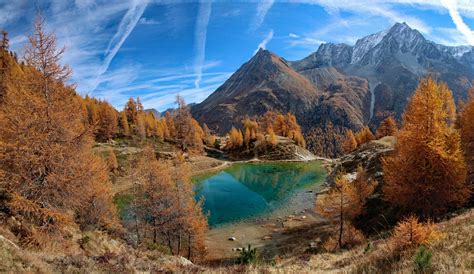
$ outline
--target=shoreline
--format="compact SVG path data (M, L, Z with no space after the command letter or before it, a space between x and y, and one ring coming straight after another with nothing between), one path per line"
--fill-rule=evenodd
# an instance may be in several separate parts
M306 227L312 227L317 228L326 222L314 211L314 206L317 194L325 188L325 180L322 181L301 190L295 193L279 208L259 216L236 222L220 225L209 229L206 238L207 254L206 259L209 263L213 263L223 262L235 259L240 254L236 249L246 247L250 244L251 246L259 249L259 253L263 254L267 259L277 255L281 256L284 250L295 241L287 241L292 237L291 232ZM236 241L229 241L229 237L235 237ZM299 247L304 248L308 246L309 242Z

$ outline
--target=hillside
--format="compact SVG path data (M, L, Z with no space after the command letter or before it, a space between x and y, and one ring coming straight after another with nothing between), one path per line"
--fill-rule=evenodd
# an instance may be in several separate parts
M261 50L239 69L221 86L205 100L193 107L192 113L200 123L205 123L213 130L220 134L226 133L232 125L239 126L243 117L260 115L269 110L294 113L307 136L314 128L325 128L329 122L336 127L358 130L367 123L376 127L382 118L379 114L391 113L400 118L407 102L421 77L430 73L440 80L445 81L453 92L455 100L466 98L467 91L474 79L473 47L451 47L437 44L428 40L418 31L409 27L406 23L397 23L389 29L359 39L354 46L328 43L321 44L317 51L298 61L287 61L275 54L265 50Z
M105 235L96 233L83 235L81 239L89 239L86 244L77 237L76 252L69 255L46 251L27 251L17 247L15 238L1 230L0 235L0 271L15 272L57 273L86 272L104 273L114 271L147 271L220 273L237 272L256 273L321 273L334 272L338 273L357 272L378 272L390 269L397 272L411 272L415 271L412 256L406 256L399 260L390 259L390 253L383 236L370 239L367 244L354 249L337 253L324 253L312 254L308 241L307 251L295 257L285 257L275 260L269 264L265 263L249 266L216 267L200 266L195 265L183 258L164 255L156 251L138 251L132 249L120 240L112 239ZM433 255L432 262L432 269L437 272L447 273L460 272L468 273L474 271L473 263L474 259L474 210L470 209L437 225L442 234L441 240L435 243L430 249Z

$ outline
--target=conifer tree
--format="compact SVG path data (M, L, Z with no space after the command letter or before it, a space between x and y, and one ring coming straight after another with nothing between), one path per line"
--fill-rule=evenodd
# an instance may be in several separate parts
M470 200L472 204L474 200L474 140L474 88L471 88L468 93L468 101L464 105L460 114L459 121L458 120L460 130L461 140L463 152L467 167L467 183L471 191L471 198Z
M124 136L130 136L130 129L126 113L127 112L123 111L120 114L120 123L121 131Z
M26 49L24 58L27 65L7 82L8 91L0 111L0 185L16 198L11 201L12 211L20 214L25 213L25 207L15 207L15 205L28 204L29 216L25 221L31 225L28 243L37 243L49 240L44 236L50 234L53 226L58 230L62 220L75 218L84 227L111 226L115 221L115 211L111 201L110 184L105 163L92 153L93 140L90 130L86 127L81 100L72 87L66 84L70 71L68 67L61 65L60 59L64 49L57 49L55 35L44 32L44 20L39 16L35 22L34 32L29 38L30 43ZM42 218L36 219L30 216L40 214Z
M316 204L316 211L324 217L334 221L336 224L337 229L335 234L337 235L337 248L344 248L345 244L344 237L349 232L354 232L346 229L350 227L350 222L362 212L367 197L372 193L373 189L369 186L367 187L367 191L358 191L354 184L348 181L347 177L340 173L336 176L335 184L328 193L317 199ZM367 184L369 182L363 182Z
M354 134L352 130L348 130L346 133L346 136L344 141L342 145L342 147L345 153L349 153L353 151L357 148L357 141Z
M268 133L267 139L267 143L271 145L272 147L276 146L277 142L277 138L272 126L271 126L267 128L267 135Z
M374 135L373 134L370 129L366 126L365 126L356 134L356 138L358 146L360 146L371 141L375 139Z
M454 104L451 92L445 83L437 83L431 76L421 80L404 113L402 127L397 135L397 141L394 155L383 158L384 181L383 192L386 200L405 209L417 214L423 218L432 217L436 214L446 212L449 208L462 205L469 196L469 189L466 183L466 167L462 153L459 133L454 129L453 122L454 116L452 108Z
M381 138L387 136L394 136L398 130L397 125L395 120L391 115L383 120L376 132L376 138L380 139Z
M226 143L226 148L229 149L235 149L240 148L243 144L243 139L242 132L233 127L232 128L228 135L229 135L229 139L227 145Z

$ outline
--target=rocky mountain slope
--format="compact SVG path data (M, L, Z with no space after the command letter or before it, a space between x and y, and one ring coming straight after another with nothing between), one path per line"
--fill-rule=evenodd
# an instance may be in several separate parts
M261 50L246 63L239 68L229 79L203 102L193 107L193 114L199 122L208 124L210 128L221 134L225 133L234 125L239 125L241 119L247 115L251 116L260 115L269 110L294 113L306 134L314 127L323 127L330 121L333 125L356 130L368 123L376 125L379 121L376 113L391 112L400 117L410 96L416 87L419 79L428 73L432 73L440 80L446 81L453 92L456 99L464 98L474 76L474 47L469 46L451 47L437 44L424 38L422 34L404 23L397 23L389 29L361 38L352 46L345 44L322 44L317 51L302 60L289 62L269 51Z

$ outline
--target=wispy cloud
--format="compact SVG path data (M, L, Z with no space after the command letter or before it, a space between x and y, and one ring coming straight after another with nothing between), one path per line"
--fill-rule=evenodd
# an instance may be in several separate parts
M274 0L263 0L259 2L258 2L256 15L254 17L251 23L250 28L251 31L254 31L258 29L264 21L266 15L274 3Z
M148 18L143 17L139 20L138 24L143 25L156 25L160 24L160 22L156 20L152 19L148 19Z
M259 44L257 48L254 52L253 54L255 55L259 50L260 49L265 49L268 42L270 42L272 39L275 31L271 30L270 31L265 37Z
M97 75L93 86L91 92L95 90L100 82L100 77L106 72L110 65L113 59L127 38L133 30L137 24L140 18L145 10L149 0L136 0L131 3L130 7L122 19L120 23L117 31L109 42L108 46L105 52L105 57L101 67Z
M457 2L453 0L443 0L442 2L443 4L448 10L452 20L459 32L463 34L468 42L469 44L474 45L474 33L469 27L463 20L460 14L457 6Z
M194 70L196 74L195 85L198 89L202 78L203 65L205 60L205 50L207 34L207 27L209 22L212 6L212 2L200 2L196 25L195 34L195 53Z

